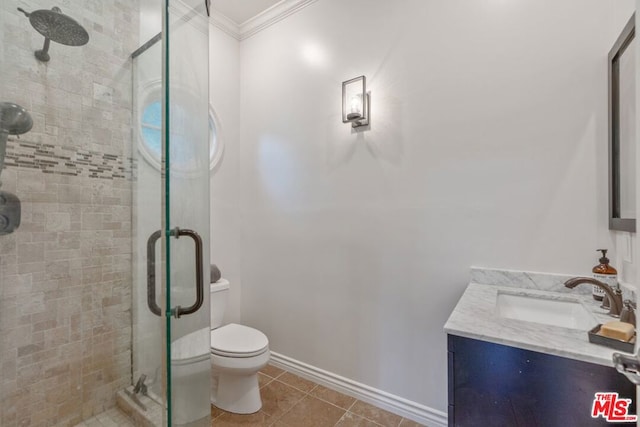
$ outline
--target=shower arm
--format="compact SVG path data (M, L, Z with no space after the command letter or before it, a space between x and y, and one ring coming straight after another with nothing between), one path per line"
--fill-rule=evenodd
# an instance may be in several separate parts
M41 61L46 62L50 60L50 57L48 53L50 46L50 39L46 37L45 38L44 43L42 49L35 52L36 57L41 60Z

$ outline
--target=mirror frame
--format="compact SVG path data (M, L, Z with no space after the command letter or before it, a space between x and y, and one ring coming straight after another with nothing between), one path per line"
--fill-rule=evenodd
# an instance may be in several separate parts
M609 229L614 230L632 232L636 232L636 218L620 218L620 144L619 107L619 72L618 61L635 36L635 12L629 20L610 51L608 57L608 84L609 130L608 134L609 140Z

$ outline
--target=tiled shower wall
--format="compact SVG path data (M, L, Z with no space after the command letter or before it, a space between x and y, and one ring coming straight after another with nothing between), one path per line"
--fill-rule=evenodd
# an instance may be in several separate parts
M131 151L131 54L138 44L138 2L130 0L1 0L0 8L0 101L16 102L27 108L34 119L34 129L17 140L14 136L8 143L6 165L0 176L3 190L16 194L22 202L22 220L20 228L11 235L0 236L0 423L3 427L73 425L114 405L115 392L131 382L131 240L132 178ZM51 61L45 65L34 58L33 51L42 47L43 39L16 8L21 7L26 10L49 9L56 5L84 26L90 34L90 42L82 47L69 47L51 42Z

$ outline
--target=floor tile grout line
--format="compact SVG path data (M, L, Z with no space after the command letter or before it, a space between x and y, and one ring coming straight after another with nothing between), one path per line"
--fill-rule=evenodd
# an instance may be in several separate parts
M342 414L342 415L334 425L333 427L336 427L348 412L346 410L344 414Z
M350 411L353 407L358 401L357 397L356 399L355 397L354 400L351 405L347 408L347 411Z
M272 426L279 422L286 426L288 425L281 420L298 405L308 397L313 398L330 405L343 412L340 418L333 427L335 427L346 414L351 414L369 422L377 426L384 427L384 426L370 419L365 416L352 411L354 407L360 400L352 396L347 395L336 390L328 389L344 396L354 399L347 409L339 406L312 393L322 385L289 371L283 370L278 375L272 376L262 372L259 373L270 379L270 380L259 388L261 389L271 384L275 381L302 393L301 397L293 403L291 407L276 417L265 412L263 413L268 416L272 422L267 425ZM300 378L314 384L312 388L306 391L291 384L279 378L288 373L295 377ZM401 427L405 418L401 416L396 427ZM217 415L213 420L220 418L224 413ZM398 416L398 414L393 414Z
M347 410L334 426L334 427L337 426L340 421L344 415L349 414L355 415L355 416L367 421L370 423L374 424L375 426L384 427L384 426L374 421L356 413L352 412Z
M270 375L266 373L261 370L261 371L258 372L263 375L264 375L273 379L275 379L281 376L285 373L289 372L284 370L278 374L274 376ZM274 365L270 365L268 366L272 366Z
M305 395L310 393L311 389L309 392L305 392L305 391L291 384L285 382L281 380L275 379L273 380L276 381L280 383L285 385L305 394ZM317 387L317 383L312 389L312 390L316 388Z
M363 415L357 413L350 410L347 410L347 412L352 414L365 420L376 425L377 426L383 427L385 426L381 424L371 419L370 419ZM357 398L356 401L352 404L351 408L352 407L359 401ZM401 416L401 420L398 422L401 423L403 418ZM376 407L376 408L381 409L381 408ZM399 427L399 424L398 426L395 427Z
M330 405L342 411L344 411L334 425L334 427L336 426L348 411L348 410L332 403L318 396L311 394L316 389L321 385L315 382L315 386L310 390L307 393L306 397L308 397L316 399L322 402ZM299 402L294 405L295 407L296 405L301 402ZM354 402L351 406L356 402L354 400Z
M268 382L260 386L259 384L259 389L261 389L267 386L273 382L276 379L268 375L264 374L261 372L258 373L268 378L269 380Z
M268 375L261 371L259 371L258 374L266 377L271 379L275 379L272 376Z
M303 391L303 395L300 399L296 400L294 404L287 410L281 414L277 418L273 417L275 418L274 423L280 420L305 398L307 397L307 393L305 395ZM289 386L289 385L283 382L280 383L285 384L285 385ZM292 387L296 390L301 391L294 387Z
M314 395L309 392L309 396L328 404L346 412L349 412L349 409L344 408L337 405L333 403L318 396ZM348 407L350 408L354 405L357 400L357 399ZM312 390L314 390L320 385L318 385ZM347 395L342 394L345 396Z
M282 372L281 372L276 376L272 378L276 379L279 378L279 377L288 372L289 371L282 370Z
M288 387L290 387L299 392L303 393L303 396L298 400L296 400L294 404L286 411L281 414L277 418L265 412L268 416L274 418L274 422L271 424L275 424L278 421L287 413L291 410L306 397L309 395L309 392L306 392L281 380L276 379L281 376L288 371L283 370L278 376L274 378L267 384L265 384L265 387L275 381ZM316 388L317 384L312 389L312 390ZM267 376L269 375L263 374Z
M340 417L336 423L337 424L347 412L345 409L338 407L338 406L319 398L315 396L310 394L310 392L305 395L305 398L309 397L312 398L316 399L322 402L330 405L334 407L339 409L344 412ZM292 407L287 413L291 411L296 406L304 400L304 398L292 406ZM316 388L318 386L316 385L312 390ZM284 417L284 413L281 418Z
M295 402L288 410L283 413L276 419L274 421L271 425L275 424L276 422L280 422L286 425L283 421L281 421L284 416L290 412L307 397L314 398L337 408L344 411L340 419L346 414L347 410L331 403L316 396L311 394L316 388L318 388L319 384L315 383L314 387L307 392L297 388L290 384L285 383L284 381L278 380L282 384L289 386L295 389L304 393L303 397Z
M355 398L353 403L349 407L349 409L345 409L325 400L311 394L311 392L317 388L320 384L315 383L315 386L308 392L306 392L305 396L301 399L297 401L291 408L282 414L280 416L274 423L280 420L288 413L306 397L309 396L316 398L341 410L345 410L344 415L349 412L359 417L376 425L383 427L382 425L374 421L356 413L350 411L360 399ZM286 385L304 393L304 391L294 386L276 378L273 381L277 381L282 384ZM290 371L284 371L278 375L278 377L282 376L285 372L286 373ZM401 417L397 427L399 426L403 418ZM290 374L300 377L293 373ZM336 391L337 393L344 394Z
M257 373L260 375L262 375L272 380L275 379L275 378L271 376L260 371Z

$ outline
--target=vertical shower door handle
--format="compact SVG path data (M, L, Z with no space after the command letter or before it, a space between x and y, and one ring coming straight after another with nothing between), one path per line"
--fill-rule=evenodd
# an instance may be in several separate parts
M185 308L178 306L171 309L171 314L177 318L197 312L201 307L204 301L204 293L203 264L203 243L201 238L197 232L185 229L181 229L177 227L170 231L170 235L178 238L181 236L187 236L193 239L195 246L196 291L196 301L190 306ZM157 241L161 236L161 229L151 234L147 242L147 303L151 312L158 316L161 316L161 309L156 302L155 279L155 272L156 268L155 263L155 246Z
M156 259L155 248L157 240L161 237L161 230L158 230L150 235L147 242L147 303L149 308L152 313L158 316L161 316L161 309L156 302L156 266L155 261Z
M185 229L180 229L176 227L174 230L171 230L171 235L177 238L181 236L187 236L193 239L195 246L195 258L196 280L196 300L193 305L184 308L177 306L171 310L173 315L177 318L179 318L183 315L187 315L192 314L198 311L204 302L204 291L203 268L202 256L203 254L203 243L201 238L197 232Z

